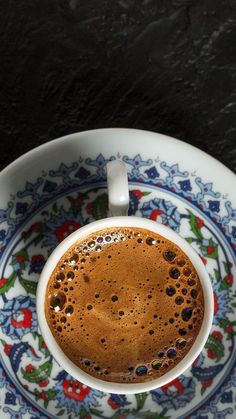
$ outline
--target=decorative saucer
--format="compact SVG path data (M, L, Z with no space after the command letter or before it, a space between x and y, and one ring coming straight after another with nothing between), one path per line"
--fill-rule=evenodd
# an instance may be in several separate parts
M216 419L236 416L234 401L236 393L235 366L236 305L235 294L236 218L235 175L221 164L203 152L178 140L150 132L125 129L105 129L78 133L52 141L29 152L4 169L0 175L0 254L1 258L0 273L0 346L1 350L0 379L0 418L110 418L119 419L146 418L165 419L169 418ZM145 393L127 396L101 393L78 382L61 369L49 352L40 333L35 310L35 294L39 275L48 256L57 244L74 230L87 223L107 216L106 163L113 159L120 159L127 163L130 193L130 214L146 217L169 226L186 239L200 255L209 273L214 289L214 320L211 333L203 351L186 373L164 387Z

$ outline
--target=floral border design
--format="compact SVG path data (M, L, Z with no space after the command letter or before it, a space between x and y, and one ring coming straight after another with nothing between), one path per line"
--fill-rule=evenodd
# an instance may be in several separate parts
M61 196L82 187L90 187L95 184L102 186L106 181L105 167L108 161L122 156L111 156L108 160L100 154L96 159L82 159L67 166L62 162L57 170L50 170L48 174L44 172L34 183L27 182L24 190L18 192L8 203L7 208L0 210L0 223L3 227L0 231L0 249L2 255L11 239L26 220L39 209ZM151 159L144 161L139 154L132 158L125 156L121 157L131 169L128 174L130 183L155 187L188 201L210 219L224 235L235 255L236 251L236 213L228 199L213 191L212 183L204 183L194 173L180 172L178 164L168 166L165 162L155 163ZM140 200L149 193L134 188L131 192L130 214L134 214L139 210L143 215L155 219L158 215L164 223L177 230L180 219L180 215L170 202L163 199L156 199L144 202L140 209ZM203 256L217 259L216 243L202 235L204 221L189 211L189 218L193 237L189 237L187 241L200 243ZM14 256L12 263L14 267L13 276L5 283L0 283L0 288L3 287L3 296L8 290L9 283L14 283L17 277L27 293L34 294L36 287L18 275L28 261L26 255L21 253ZM203 393L211 384L215 376L221 372L218 367L206 372L202 367L204 359L200 357L193 366L192 373L202 384ZM120 413L118 417L131 417L136 413L125 406L129 404L126 397L111 395L107 402L110 407ZM222 356L222 334L216 330L210 337L208 344L208 356L212 359L220 360ZM223 392L212 404L200 409L204 413L209 410L216 418L218 405L232 402L232 390ZM225 275L220 283L223 300L227 301L227 292L233 281L230 262L226 260L224 265ZM195 391L193 380L184 378L170 384L179 392L182 386L183 393L182 401ZM171 396L176 397L176 391L171 393L170 386L166 386L164 392L152 391L149 396L160 404L171 403ZM45 260L40 257L30 261L30 273L39 273ZM86 209L92 214L92 218L98 218L102 214L101 205L93 205ZM234 324L227 322L220 325L226 334L233 337L235 333L233 329ZM148 395L136 396L138 410L143 408ZM21 346L14 349L22 354L28 351L34 356L32 347ZM74 225L66 225L73 230L83 223L90 221L88 220L74 219ZM42 236L44 232L39 229L44 227L34 225L35 231L27 232L29 237L29 233L35 232ZM55 216L60 222L66 218L61 209ZM12 349L6 342L2 342L5 351L11 356ZM7 309L10 313L19 302L16 298ZM48 220L47 228L55 227L55 217ZM26 297L24 302L25 310L30 309L31 300ZM76 205L81 205L79 194L76 202L71 202L72 213L74 204L77 213ZM47 245L56 246L55 241L48 237ZM160 417L164 418L169 407L164 407ZM152 415L151 412L144 412L132 417L146 417L142 414ZM75 386L69 377L63 377L64 381L68 381L70 386ZM225 412L221 411L223 416L232 413L228 407ZM31 366L26 373L35 373ZM219 273L215 273L215 279L219 281ZM94 409L94 414L100 416L100 412ZM51 367L46 364L44 372ZM58 239L63 232L58 231ZM9 405L14 404L9 397ZM6 410L13 418L11 410ZM46 350L42 343L41 350ZM88 413L85 409L83 418ZM198 418L205 419L204 414ZM192 419L197 416L193 412ZM6 326L5 332L10 333ZM216 301L217 306L222 302ZM233 382L229 375L229 381Z
M143 161L139 153L133 158L126 156L122 156L118 153L117 158L122 159L127 164L130 169L128 172L129 181L154 186L171 192L178 196L183 198L188 201L211 219L216 226L221 230L235 253L236 253L236 209L232 208L231 202L227 200L228 197L213 191L213 183L204 183L200 177L196 176L195 172L190 173L186 171L181 171L178 164L169 165L165 162L155 162L151 159ZM35 210L44 205L55 197L70 191L79 187L85 187L94 183L99 183L106 182L106 173L105 169L107 162L117 157L113 156L106 158L100 153L97 158L93 160L89 158L84 159L80 158L78 162L74 162L69 166L61 162L57 170L50 170L48 175L44 170L34 183L26 182L24 190L17 192L17 195L12 196L5 209L0 209L0 223L3 227L0 231L0 256L10 239L24 221L28 219Z

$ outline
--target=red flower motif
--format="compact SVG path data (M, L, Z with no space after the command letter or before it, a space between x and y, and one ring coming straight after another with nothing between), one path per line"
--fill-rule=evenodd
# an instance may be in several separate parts
M120 405L120 404L113 400L111 396L110 398L109 396L108 403L113 410L117 409Z
M202 256L200 256L201 259L204 265L208 264L207 263L207 260Z
M17 311L20 312L23 314L23 320L19 320L19 321L14 318L11 318L11 323L14 328L30 328L32 325L32 313L29 309L25 308L22 308Z
M30 266L30 273L33 272L37 273L41 273L42 270L45 263L45 259L43 255L34 255L31 257Z
M29 364L25 367L25 371L27 372L31 372L37 368L35 367L31 364Z
M88 214L91 214L93 210L93 203L91 202L92 203L88 203L86 206L86 210Z
M208 246L207 249L207 254L211 254L214 253L215 249L216 248L212 246Z
M57 239L60 243L62 241L74 231L81 227L80 224L72 220L67 220L69 221L66 221L61 225L55 229L55 234L57 238Z
M209 358L211 359L215 359L217 356L217 354L209 349L208 349L207 353Z
M64 380L63 383L63 389L64 395L68 398L73 399L79 402L83 401L86 396L88 395L91 390L91 388L77 381L69 380Z
M201 382L203 388L204 387L205 388L210 387L213 381L213 379L208 379L210 380L206 380Z
M42 400L47 400L48 398L47 394L43 391L39 393L39 398L44 399Z
M17 262L20 264L24 263L25 261L25 257L22 255L17 255L16 258Z
M8 345L10 344L6 345L5 344L4 351L7 356L10 356L11 348L12 350L13 345Z
M48 385L49 381L48 379L45 380L38 383L38 384L40 387L44 387Z
M154 210L151 212L150 219L154 221L156 221L158 217L162 214L164 214L164 211L163 211L159 209L158 210Z
M227 333L231 334L235 333L234 332L232 324L229 323L226 328Z
M176 379L175 379L167 384L161 387L163 392L165 392L166 394L166 392L169 388L170 387L174 386L176 388L178 396L179 395L180 395L184 392L184 388L182 384L178 378Z
M44 340L42 343L42 347L41 345L42 349L47 349L47 346Z
M229 285L231 286L233 283L233 275L229 274L224 277L224 281Z
M0 288L1 288L6 284L7 280L6 278L2 277L0 280Z
M41 222L37 222L35 223L31 226L31 230L34 232L39 232L41 230L42 224Z
M214 291L213 295L214 301L214 313L215 315L218 311L218 298L216 293Z
M139 190L132 190L132 192L139 201L143 196L143 192Z
M217 331L213 331L211 335L218 339L220 342L223 338L223 336L221 332Z
M204 221L198 217L196 216L195 215L195 220L198 228L201 229L204 225Z

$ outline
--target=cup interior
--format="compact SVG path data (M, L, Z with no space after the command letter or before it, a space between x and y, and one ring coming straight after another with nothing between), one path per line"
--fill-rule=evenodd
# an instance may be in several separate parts
M123 216L121 217L113 217L93 222L81 228L73 233L59 244L50 256L45 265L40 277L37 290L36 301L36 306L39 324L43 337L50 351L59 364L72 376L88 386L105 392L121 394L133 394L148 391L162 386L168 383L184 372L193 362L202 350L210 332L213 318L213 293L210 279L204 266L200 258L192 247L182 238L178 234L167 227L150 220L138 217ZM199 332L193 345L183 359L167 373L160 377L147 382L139 383L117 383L105 381L91 376L77 366L66 356L57 343L47 323L44 307L47 284L50 277L55 267L60 259L64 254L76 241L84 238L92 233L104 229L113 227L133 227L142 228L158 234L178 245L189 258L198 273L202 288L204 297L204 318Z

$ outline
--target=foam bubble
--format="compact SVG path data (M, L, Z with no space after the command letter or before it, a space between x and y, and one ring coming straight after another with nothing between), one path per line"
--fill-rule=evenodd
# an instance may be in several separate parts
M178 279L180 275L180 272L178 268L174 267L170 269L169 274L172 279Z
M180 338L176 340L176 346L178 349L182 349L186 346L187 342L185 339L181 338Z
M67 273L67 279L71 281L72 280L73 280L75 276L74 272L70 271Z
M88 243L88 248L91 249L95 247L95 241L93 240L89 242Z
M187 334L187 330L184 328L180 328L179 330L179 334L182 336L186 335Z
M174 287L171 285L167 287L166 290L166 294L171 297L172 296L176 293L176 291L175 287Z
M179 305L183 304L184 300L185 299L181 296L177 296L175 299L175 303L178 305Z
M74 254L69 260L70 265L75 265L78 261L79 258L77 254Z
M171 250L166 250L163 252L163 256L165 260L169 262L173 262L174 261L176 257L176 253Z
M190 307L185 307L182 311L181 316L184 321L188 322L190 319L192 315L192 308Z
M190 293L193 299L196 299L198 295L198 293L196 289L192 289Z
M158 360L153 360L151 365L153 369L158 370L162 367L162 362L161 362Z
M184 259L179 259L177 260L177 264L179 267L183 267L185 264L186 263Z
M72 305L68 305L65 310L65 313L68 315L66 316L71 316L74 310L73 306Z
M186 267L185 269L184 267L183 273L186 277L190 276L192 272L190 268Z
M65 278L65 276L63 272L58 272L56 276L56 280L59 282L62 282Z
M141 365L137 367L136 368L135 372L137 376L142 376L147 374L148 370L148 369L146 365Z
M152 246L152 245L156 244L156 240L152 237L147 237L146 239L146 243L148 246Z
M167 357L170 358L174 358L177 354L176 348L172 348L174 347L170 348L167 350Z
M50 303L50 308L54 310L55 312L59 312L59 311L63 310L64 307L66 303L66 295L62 292L58 292L51 296Z

